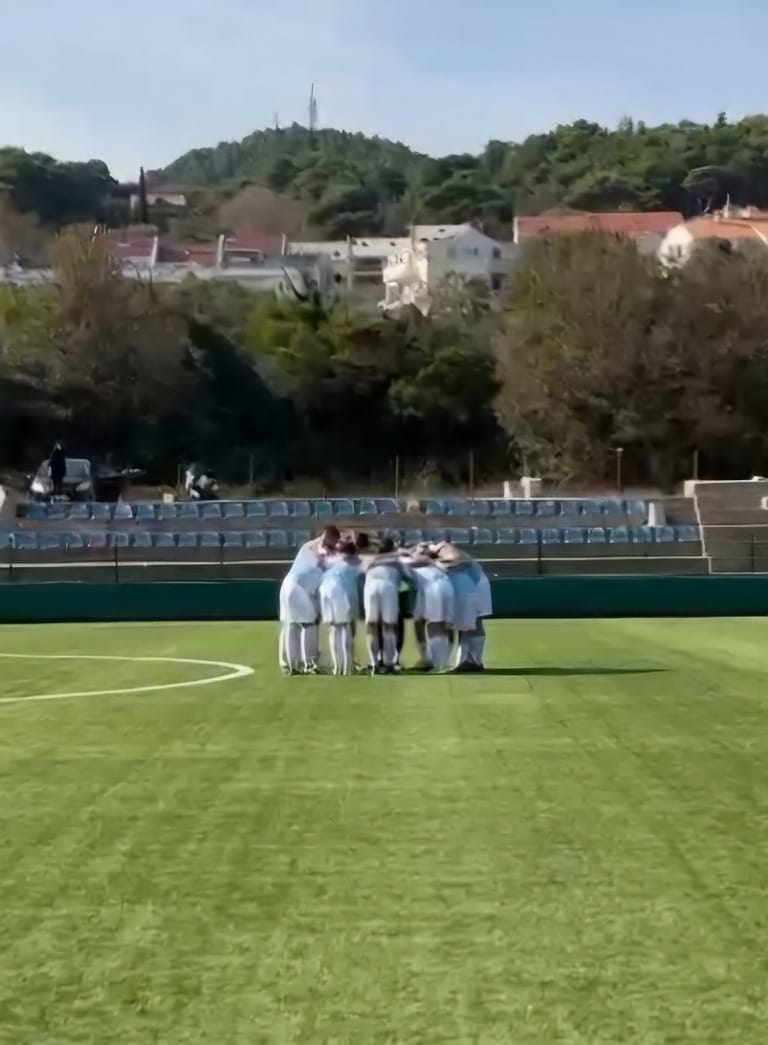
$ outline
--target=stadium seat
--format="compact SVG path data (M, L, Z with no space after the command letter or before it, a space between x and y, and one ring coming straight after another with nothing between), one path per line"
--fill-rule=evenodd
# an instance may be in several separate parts
M600 514L607 516L622 516L624 513L624 505L620 500L612 499L602 499L598 502Z
M445 500L445 514L449 517L467 517L470 513L470 504L465 500L457 498L451 498Z
M196 549L198 545L199 539L198 533L191 531L186 532L180 532L177 536L177 547L181 549Z
M64 535L65 550L70 551L82 550L85 545L82 537L79 533L71 532Z
M379 513L375 500L368 498L357 500L356 509L356 514L361 517L370 517L374 516L378 517Z
M624 502L624 512L630 517L636 519L641 519L643 522L647 519L648 511L646 502L641 500L632 500Z
M460 546L468 546L470 543L470 533L469 529L460 528L458 529L452 529L448 530L448 540L453 544Z
M590 527L587 533L587 543L593 545L603 544L607 543L607 534L605 529L601 527Z
M585 536L583 528L567 528L564 533L564 543L570 545L583 544Z
M182 501L177 503L178 517L180 520L191 521L198 521L200 518L200 507L198 502L194 501Z
M400 503L396 499L390 498L377 498L375 502L378 514L385 516L399 516L401 513Z
M670 526L664 526L662 527L656 527L653 533L653 536L656 543L665 544L675 543L676 535L675 528Z
M347 498L333 499L333 511L335 516L342 516L346 517L355 515L355 508L353 500Z
M470 543L475 546L480 545L488 545L493 544L493 534L490 529L473 527L470 533Z
M402 532L400 536L401 540L406 546L411 547L423 542L425 538L423 529L413 528L409 528Z
M29 521L42 522L47 521L49 505L33 502L27 506L26 517Z
M137 522L142 523L152 523L156 521L156 505L149 503L141 503L135 506L134 516Z
M496 499L491 502L491 512L493 517L500 518L509 517L512 513L512 502L508 499Z
M519 517L530 517L534 515L535 509L534 501L529 500L520 500L512 502L514 514Z
M130 547L134 549L151 549L153 545L152 533L147 531L137 530L130 534Z
M122 501L118 501L114 506L113 517L114 520L124 522L133 520L133 511L130 505Z
M157 507L157 521L164 522L175 521L178 517L178 510L175 502L162 502Z
M223 531L221 535L222 539L222 547L229 549L242 549L244 542L244 535L242 532L228 531Z
M260 530L252 530L246 532L244 535L244 543L246 548L263 548L267 547L267 537L265 532Z
M523 528L517 531L518 535L517 542L523 545L539 545L539 534L535 529L529 528Z
M685 543L697 543L701 540L699 528L693 525L678 526L676 533L678 542Z
M20 551L36 551L38 548L37 534L34 532L18 531L12 534L12 545L15 550Z
M562 531L555 528L546 528L541 530L541 536L542 544L549 545L559 545L562 540Z
M201 548L212 549L220 549L221 545L221 536L218 532L204 531L199 534L199 542Z
M284 500L274 500L266 502L268 516L271 518L288 518L290 514L287 502Z
M69 517L69 511L71 507L70 503L54 502L46 507L46 519L49 521L63 521Z
M332 504L329 500L321 499L312 502L312 507L313 515L319 519L323 519L332 518L334 513Z
M215 501L208 502L202 502L200 506L200 516L202 520L220 520L222 517L222 507L221 502Z
M301 548L303 545L312 540L312 532L309 530L302 529L300 530L294 530L289 533L289 540L291 548Z
M550 518L553 517L557 514L557 506L555 501L551 500L539 500L535 502L535 512L537 516Z
M63 540L61 534L55 533L42 532L38 534L38 549L41 551L59 551L63 549Z
M90 518L90 506L81 502L71 504L70 508L69 517L70 521L88 521Z
M581 514L582 506L581 501L571 498L559 501L560 513L561 517L576 517Z
M257 518L261 519L267 517L268 512L266 502L259 500L246 502L246 517L250 519Z
M492 502L487 499L474 499L469 504L470 512L469 514L474 517L485 518L489 518L491 515Z
M312 509L309 500L305 500L296 500L289 503L289 508L291 517L297 519L310 519L312 514Z
M0 550L9 549L12 544L12 535L7 532L2 532L0 535Z
M111 522L113 505L106 503L101 503L97 502L90 505L90 517L93 521L104 522Z
M607 531L608 540L610 544L628 544L630 540L630 535L628 527L610 527Z
M281 530L271 530L267 532L267 544L270 549L279 549L284 550L290 547L289 539L287 533Z
M243 519L245 516L245 505L241 502L232 501L228 502L224 502L222 506L224 519Z
M513 545L519 542L519 531L513 528L501 528L496 531L494 543L498 545Z
M438 544L444 542L446 539L446 532L444 529L432 528L428 528L423 531L423 540L428 543L433 544Z
M632 543L641 544L645 544L652 543L653 539L653 533L651 529L647 527L632 527L630 530L630 536Z
M113 531L108 534L108 546L113 549L125 548L129 547L130 543L129 535L127 533Z
M107 532L93 532L83 536L84 538L86 546L89 550L105 550L107 547Z
M152 535L152 543L154 548L161 549L168 549L176 547L176 542L175 535L171 533L157 533Z

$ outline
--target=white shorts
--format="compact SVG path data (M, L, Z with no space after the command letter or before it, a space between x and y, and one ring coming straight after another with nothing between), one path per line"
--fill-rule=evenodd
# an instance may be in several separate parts
M423 620L429 623L445 623L450 625L454 624L455 602L453 588L447 576L439 580L423 583L419 586L416 597L414 609L414 620Z
M280 593L280 621L286 623L309 625L317 623L319 616L319 600L308 592L292 577L286 577L281 586Z
M321 585L319 593L320 599L320 610L322 622L328 624L345 625L350 624L357 619L357 607L352 604L348 593L343 584L332 581L324 581Z
M476 630L478 614L478 599L477 586L473 578L466 570L460 569L450 570L448 575L453 589L454 599L454 618L453 622L457 630L461 632L470 632Z
M489 617L493 615L492 594L491 585L487 576L483 573L478 581L476 586L477 606L477 613L478 617Z
M382 623L388 625L397 625L399 618L399 607L398 588L397 584L382 578L368 577L365 582L364 591L364 608L366 621L370 624Z

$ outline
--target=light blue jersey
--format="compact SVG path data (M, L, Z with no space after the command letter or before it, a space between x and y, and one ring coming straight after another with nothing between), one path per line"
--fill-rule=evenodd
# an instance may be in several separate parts
M323 583L340 583L353 606L358 604L359 592L358 586L360 571L360 566L342 558L331 561L324 574Z
M300 548L288 573L287 577L304 586L304 581L310 579L314 582L316 578L316 571L322 571L322 560L317 554L315 542L308 542ZM314 585L316 591L318 581Z

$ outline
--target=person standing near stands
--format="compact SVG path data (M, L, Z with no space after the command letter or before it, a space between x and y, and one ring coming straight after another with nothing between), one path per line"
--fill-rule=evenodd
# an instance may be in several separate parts
M61 441L57 441L54 446L49 459L50 476L52 482L53 496L58 497L62 496L64 491L64 482L66 474L66 453Z

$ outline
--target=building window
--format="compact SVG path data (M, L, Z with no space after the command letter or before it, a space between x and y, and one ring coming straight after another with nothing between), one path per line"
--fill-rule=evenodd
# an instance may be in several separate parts
M504 276L497 274L493 274L491 277L491 286L493 291L496 292L502 290L504 282Z
M502 253L501 248L497 247L493 247L493 258L499 261L502 257Z

